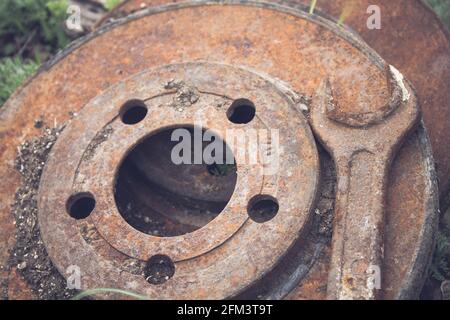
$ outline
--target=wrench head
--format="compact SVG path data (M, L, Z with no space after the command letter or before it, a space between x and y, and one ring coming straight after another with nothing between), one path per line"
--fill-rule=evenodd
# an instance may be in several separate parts
M312 102L310 117L312 127L315 134L323 144L326 149L334 156L339 155L350 155L357 151L365 150L374 153L382 153L390 156L406 134L417 124L420 114L416 96L410 93L414 92L411 86L400 77L395 78L394 74L390 72L390 76L389 85L393 85L391 100L386 105L385 110L392 109L381 118L377 119L372 117L367 121L365 125L352 125L352 119L356 119L355 114L351 114L347 119L343 113L336 112L336 100L333 93L333 88L331 83L328 78L322 82L317 90ZM339 118L335 117L340 114Z

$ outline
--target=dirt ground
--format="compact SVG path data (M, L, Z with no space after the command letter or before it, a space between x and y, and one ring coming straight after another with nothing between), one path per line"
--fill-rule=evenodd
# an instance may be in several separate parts
M57 128L42 128L44 134L39 138L28 141L22 144L19 148L18 155L15 164L16 168L22 177L22 186L17 190L14 203L12 206L12 213L15 217L17 233L16 236L16 243L11 252L8 268L16 267L21 276L25 279L39 299L67 299L72 297L77 292L66 289L66 280L56 269L48 256L46 249L40 234L37 216L37 196L40 179L43 169L49 153L53 145L56 141L63 127ZM42 126L40 122L36 121L35 126Z

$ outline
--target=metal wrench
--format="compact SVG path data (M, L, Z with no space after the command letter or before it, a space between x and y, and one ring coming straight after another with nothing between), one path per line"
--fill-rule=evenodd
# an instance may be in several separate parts
M368 117L351 114L347 122L345 115L336 116L336 104L334 100L332 86L328 79L322 83L313 100L311 114L311 123L316 136L320 139L335 161L337 173L337 188L333 232L331 265L328 278L327 295L329 299L375 299L379 297L380 288L376 285L381 284L381 268L383 260L383 236L386 186L391 161L395 152L409 131L414 127L419 117L419 110L415 99L411 98L401 75L392 66L387 70L391 92L391 99L388 105L377 110L384 110L384 114L376 116L374 112Z

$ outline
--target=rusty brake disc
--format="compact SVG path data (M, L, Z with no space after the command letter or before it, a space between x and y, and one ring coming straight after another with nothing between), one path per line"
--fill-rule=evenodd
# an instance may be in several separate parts
M152 7L106 25L72 45L48 63L25 85L11 97L0 112L1 163L0 170L4 183L0 187L2 236L0 263L3 267L3 290L9 298L44 297L30 279L38 255L24 256L13 236L24 220L39 217L37 243L42 240L52 262L63 277L72 264L81 268L83 289L103 286L124 288L156 298L260 298L325 299L330 260L331 232L335 187L332 163L325 151L314 141L307 123L309 103L323 79L329 78L334 85L335 98L339 106L358 105L363 110L370 105L383 106L391 99L386 63L358 37L327 19L298 9L273 3L247 2L212 3L195 1ZM429 257L436 220L436 185L430 148L422 123L404 143L394 158L387 187L384 238L383 283L380 298L414 298L421 286ZM283 152L278 175L268 175L261 166L244 166L237 149L231 148L236 158L236 176L227 179L221 192L214 192L221 184L206 165L180 172L169 166L153 166L166 156L148 158L148 149L138 149L147 138L176 127L192 127L197 110L202 111L204 128L213 130L228 143L224 131L228 128L278 129ZM42 130L34 126L36 118L48 124L65 124L46 162L39 188L33 189L39 205L30 213L10 215L17 202L16 190L22 183L14 165L18 146L30 139L42 135ZM155 213L151 218L167 227L167 235L139 228L125 212L129 201ZM231 120L229 111L236 103L256 111L250 121ZM118 199L118 184L124 171L124 195L135 197L122 204ZM196 173L201 184L187 188L182 178ZM262 202L266 205L260 214L277 213L266 218L252 216L251 211ZM136 186L144 184L149 189L165 190L147 197ZM185 216L209 211L213 216L192 221ZM323 172L319 184L319 155ZM172 84L188 83L188 88ZM175 215L166 214L169 207ZM411 99L417 100L411 89Z

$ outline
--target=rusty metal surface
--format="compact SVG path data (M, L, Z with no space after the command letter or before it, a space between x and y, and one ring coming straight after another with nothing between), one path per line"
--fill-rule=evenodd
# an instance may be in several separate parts
M436 161L441 199L441 205L445 210L450 204L450 198L445 196L450 193L450 144L448 123L450 119L450 36L448 31L433 11L421 0L336 0L332 1L324 0L318 0L315 12L338 20L342 13L346 11L344 23L353 29L389 63L397 67L413 85L418 95L425 122L433 149L433 155ZM99 23L99 26L112 18L123 16L141 9L179 1L155 0L127 0L116 8ZM380 6L382 26L380 30L376 29L372 30L367 27L367 8L372 5ZM310 0L271 0L290 7L309 10Z
M384 235L385 197L388 173L392 158L401 143L418 121L419 111L416 98L410 96L411 88L407 89L402 79L395 78L393 71L388 70L388 85L393 85L391 104L396 107L378 123L373 123L372 117L364 118L358 115L357 119L366 121L357 123L365 127L354 127L344 122L334 120L333 116L336 109L332 85L326 78L313 99L311 115L311 125L317 136L333 157L337 172L337 184L336 203L334 213L333 249L327 287L329 299L374 299L380 296L375 284L368 286L368 279L373 276L373 272L380 272L383 261ZM342 113L342 119L355 119L355 115ZM377 108L376 104L369 112Z
M39 194L39 218L42 235L52 260L63 273L71 264L82 267L84 287L119 287L129 289L159 299L175 299L224 298L234 295L259 278L271 268L304 230L315 196L318 180L318 158L314 140L305 119L288 103L290 98L262 78L232 67L208 63L193 63L171 66L143 73L117 84L89 102L64 131L52 151L42 178ZM111 195L114 189L116 168L128 149L145 136L161 128L174 126L180 123L194 123L197 114L202 115L205 126L225 138L226 131L231 129L278 130L283 151L279 159L280 167L277 174L270 174L267 166L249 164L237 149L243 146L236 145L232 150L235 155L239 173L236 188L229 203L219 216L201 229L176 237L156 237L138 232L121 219ZM89 247L78 228L84 223L92 223L102 238L97 240L131 258L146 261L152 256L163 253L175 262L175 276L160 286L149 285L143 276L131 274L117 268L114 262L118 253L100 258L93 248L101 244L93 244ZM160 85L172 79L189 83L200 92L199 100L183 112L169 106L172 96ZM246 210L249 199L258 194L270 195L277 198L280 208L275 218L262 225L249 219ZM86 221L77 221L66 214L65 202L75 192L89 192L96 197L96 208ZM235 99L244 96L257 106L257 118L248 125L232 124L226 117L227 106ZM125 101L138 99L146 102L149 112L145 120L134 126L125 126L117 116ZM112 129L110 137L96 148L89 160L84 157L91 141L106 125Z
M2 230L10 230L1 244L2 254L11 246L14 228L8 207L20 182L12 164L18 144L26 138L39 135L39 130L33 127L34 120L42 116L47 123L62 123L69 118L68 111L78 112L89 102L109 87L143 70L177 62L203 60L239 66L255 70L261 75L270 75L278 87L285 88L287 83L295 91L307 97L312 96L322 80L328 76L337 84L340 105L352 104L353 90L367 92L360 99L381 105L386 104L390 98L385 79L384 62L357 38L320 17L307 15L303 12L275 5L248 3L244 5L203 5L197 2L151 9L103 28L83 39L54 59L8 101L0 113L1 159L0 172L5 181L0 187L2 224ZM424 131L421 126L404 145L394 161L388 192L386 219L385 260L386 283L383 298L409 297L419 287L430 247L435 212L433 171ZM317 273L315 265L311 271L313 284L306 278L290 297L318 297L307 291L326 285L326 268ZM120 262L120 254L100 244L97 259L103 260L106 256L115 254ZM350 77L355 73L361 75L356 87ZM106 105L92 106L100 113ZM221 292L232 293L232 289L226 285ZM207 296L206 290L199 290L198 297ZM48 242L50 252L57 252ZM265 30L273 30L269 36ZM61 109L61 100L65 107ZM57 260L63 258L52 256Z
M422 202L422 211L429 212L436 211L437 193L433 180L428 180L413 173L421 170L434 171L434 165L431 155L431 147L425 147L427 139L419 129L412 134L413 138L407 139L394 160L390 171L387 192L384 249L384 271L382 279L383 299L392 299L396 298L405 299L417 298L417 294L421 289L423 282L419 280L426 274L426 266L431 254L430 243L437 221L437 215L426 215L419 220L415 212L408 215L404 209L416 207L418 202ZM287 299L305 299L310 296L316 299L325 299L327 279L323 277L328 274L328 270L330 266L331 246L320 256L315 267L308 275L301 284L288 295ZM422 144L422 160L409 156ZM406 224L410 228L417 230L421 229L420 234L405 233ZM416 262L412 267L404 263L413 255ZM420 246L413 248L410 244L418 241L422 242ZM417 192L417 190L428 190L423 194ZM398 287L404 288L398 293L396 292ZM409 274L407 278L402 278L405 274ZM428 193L428 199L423 198ZM409 173L405 172L406 167Z

